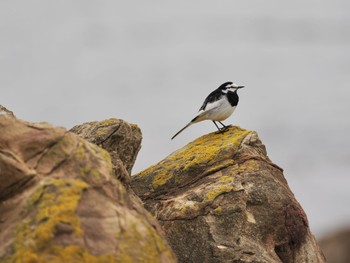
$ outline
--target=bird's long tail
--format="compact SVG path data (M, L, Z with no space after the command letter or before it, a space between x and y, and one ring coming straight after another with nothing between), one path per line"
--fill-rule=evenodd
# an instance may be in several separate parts
M183 128L174 135L171 139L172 140L184 130L189 127L189 126L193 124L192 120L191 122L190 122Z

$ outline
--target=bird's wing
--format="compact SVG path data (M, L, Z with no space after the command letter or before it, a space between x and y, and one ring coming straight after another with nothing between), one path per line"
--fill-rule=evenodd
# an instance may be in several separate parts
M206 98L203 104L200 108L199 111L204 111L208 110L208 109L213 107L217 107L214 102L220 99L223 95L219 90L215 90L209 94Z

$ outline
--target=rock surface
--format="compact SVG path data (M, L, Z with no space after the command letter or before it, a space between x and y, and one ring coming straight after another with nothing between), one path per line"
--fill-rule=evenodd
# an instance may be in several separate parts
M328 263L349 263L350 261L350 228L344 228L346 229L339 230L326 236L320 240L320 245L323 251Z
M175 262L175 259L167 243L158 232L155 221L131 198L123 184L114 176L113 167L108 152L61 128L57 128L45 123L27 123L5 114L0 114L0 262L150 262ZM139 148L139 141L126 150L122 145L116 150L127 172L131 169L135 156L124 159L120 152L130 150L136 154Z
M10 111L1 105L0 106L0 115L6 116L9 117L15 117L12 111Z
M323 255L310 231L307 218L302 208L293 195L283 175L283 170L269 160L264 146L259 139L256 133L236 127L232 127L223 134L212 133L195 140L158 163L142 172L132 177L131 185L135 192L144 202L146 207L159 221L165 231L169 243L177 255L179 262L286 262L325 262Z
M114 172L118 179L128 182L130 179L130 174L138 153L141 147L142 136L141 131L137 125L131 124L119 119L112 118L101 122L90 122L75 126L70 130L86 140L97 145L106 150L110 153Z

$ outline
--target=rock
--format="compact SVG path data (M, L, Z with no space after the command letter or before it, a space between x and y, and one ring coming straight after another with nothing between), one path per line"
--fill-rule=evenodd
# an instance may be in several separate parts
M134 192L130 187L131 170L134 164L137 155L141 147L142 136L141 131L137 125L128 123L119 119L112 118L99 122L89 122L78 125L72 128L70 131L77 134L84 139L99 146L109 152L112 158L113 170L115 177L121 181L125 187L128 193L128 197L131 201L133 208L149 222L156 230L158 234L164 237L164 233L158 223L153 216L144 209L143 204L139 197Z
M101 148L88 142L63 128L56 128L46 123L29 123L1 115L0 115L0 261L7 263L14 262L175 262L174 256L167 243L158 232L154 221L145 210L140 212L124 186L115 176L109 154ZM126 170L131 169L134 158L130 156L125 159L119 154ZM120 148L119 153L127 150Z
M4 116L11 117L15 117L12 111L7 110L6 108L1 105L0 106L0 117L1 115Z
M344 228L346 229L341 229L332 233L327 235L320 240L320 245L323 251L328 263L349 263L350 261L350 228Z
M119 119L112 118L101 122L90 122L75 126L70 130L86 140L99 146L108 151L111 156L114 172L118 179L129 182L130 178L130 174L138 153L141 147L142 136L141 131L137 125L131 124Z
M132 177L131 185L135 192L144 202L147 209L158 219L166 234L169 243L176 254L179 262L248 262L326 262L309 228L307 217L288 186L281 168L271 162L267 155L265 147L259 139L256 133L236 127L232 127L223 134L212 133L199 138L173 153L158 163Z

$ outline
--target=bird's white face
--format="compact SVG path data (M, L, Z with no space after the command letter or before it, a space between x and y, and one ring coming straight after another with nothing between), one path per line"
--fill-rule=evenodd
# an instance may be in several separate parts
M232 92L237 91L235 90L245 87L243 86L238 86L237 84L233 83L228 85L224 88L226 89L221 90L224 91L222 92L226 94L228 91Z

